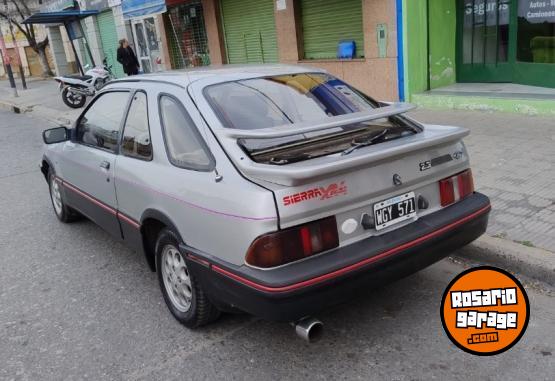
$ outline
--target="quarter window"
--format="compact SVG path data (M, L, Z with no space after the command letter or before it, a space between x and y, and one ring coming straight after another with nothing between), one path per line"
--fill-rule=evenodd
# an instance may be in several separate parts
M135 92L128 114L124 129L122 145L122 153L127 156L148 160L152 158L152 147L148 121L147 100L146 94L142 92Z
M190 117L186 112L183 106L172 97L164 95L160 97L160 114L162 122L164 137L170 162L179 167L197 170L211 170L213 161L203 140Z
M77 127L77 141L90 146L116 152L119 141L120 133L120 126L129 97L129 92L109 92L100 96L89 108L81 118Z

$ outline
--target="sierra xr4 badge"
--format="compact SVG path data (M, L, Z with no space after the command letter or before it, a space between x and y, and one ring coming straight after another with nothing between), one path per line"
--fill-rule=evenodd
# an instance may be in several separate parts
M284 206L287 206L298 203L316 198L319 198L320 200L324 200L347 194L348 192L347 186L346 186L344 181L338 183L333 183L325 187L320 187L301 192L291 195L283 197L283 202Z

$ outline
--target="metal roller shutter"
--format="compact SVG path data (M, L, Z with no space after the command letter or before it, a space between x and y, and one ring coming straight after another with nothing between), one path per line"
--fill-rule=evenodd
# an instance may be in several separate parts
M107 60L108 65L112 65L112 70L116 77L119 78L124 76L123 67L117 60L117 50L119 46L115 23L112 11L110 9L109 11L103 12L97 15L97 21L102 45L102 49Z
M337 57L337 46L339 41L344 40L354 40L356 44L356 57L364 57L364 45L362 11L362 0L344 0L340 1L318 0L300 0L300 4L303 32L304 54L304 59L328 59Z
M228 63L273 63L278 61L278 54L274 13L274 0L221 0L221 6L222 20L224 28L226 48Z

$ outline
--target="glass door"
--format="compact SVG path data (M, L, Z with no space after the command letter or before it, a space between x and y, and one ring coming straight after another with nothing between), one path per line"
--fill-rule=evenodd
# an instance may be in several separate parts
M515 61L516 45L516 27L513 20L516 0L459 0L458 5L457 52L457 63L458 81L463 82L511 82L513 78L512 67Z
M161 54L160 47L155 19L152 17L133 21L133 30L135 37L136 49L136 53L142 69L143 73L149 73L160 70L161 61Z

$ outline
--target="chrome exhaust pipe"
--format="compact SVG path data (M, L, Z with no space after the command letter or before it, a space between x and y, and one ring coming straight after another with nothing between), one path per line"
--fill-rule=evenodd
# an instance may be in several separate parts
M295 331L298 336L309 343L313 343L318 341L322 338L323 334L323 323L317 319L310 317L306 317L294 323Z

